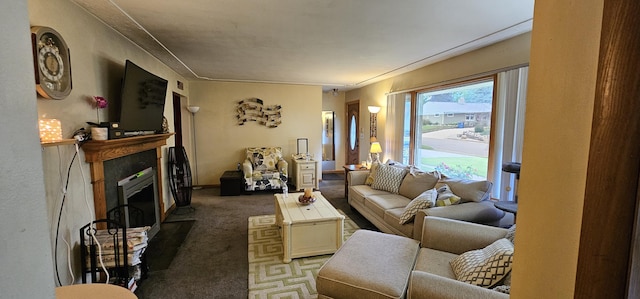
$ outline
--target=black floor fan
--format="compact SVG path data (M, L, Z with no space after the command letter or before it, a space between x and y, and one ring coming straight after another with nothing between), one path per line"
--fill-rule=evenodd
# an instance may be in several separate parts
M169 147L168 159L169 163L169 175L171 191L177 207L175 213L180 213L185 210L193 210L190 204L192 195L192 177L189 162L184 147Z

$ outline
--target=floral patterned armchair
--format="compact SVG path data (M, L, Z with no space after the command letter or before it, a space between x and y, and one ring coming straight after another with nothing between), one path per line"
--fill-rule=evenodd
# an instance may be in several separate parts
M281 189L288 179L288 164L283 158L281 147L251 147L246 149L246 158L243 164L243 171L246 191L250 191L276 189Z

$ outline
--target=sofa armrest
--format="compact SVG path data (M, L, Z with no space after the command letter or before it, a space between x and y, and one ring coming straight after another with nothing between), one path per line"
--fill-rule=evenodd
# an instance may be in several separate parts
M366 180L369 175L369 171L352 171L348 172L347 177L348 186L360 185L364 185Z
M288 177L288 162L285 160L281 158L277 163L277 167L278 171Z
M252 175L252 169L253 169L251 161L250 161L247 159L246 158L243 162L242 167L243 173L245 178L250 178Z
M420 271L413 271L410 278L407 293L407 299L433 298L452 299L508 299L510 295L451 279L429 273Z
M428 216L423 218L424 222L422 227L421 242L421 246L424 247L456 254L461 254L468 251L484 248L497 240L505 237L507 233L507 229L457 220Z

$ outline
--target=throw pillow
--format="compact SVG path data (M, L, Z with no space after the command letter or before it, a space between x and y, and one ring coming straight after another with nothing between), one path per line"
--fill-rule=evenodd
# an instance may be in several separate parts
M399 220L399 224L405 224L410 222L414 220L415 216L419 210L434 207L437 194L436 189L432 188L423 192L415 198L406 206L405 211L401 215Z
M460 203L461 198L452 192L449 186L445 184L444 184L437 189L437 193L436 206L440 207L443 206L448 206Z
M501 285L494 287L492 290L496 291L501 293L510 294L510 286L506 285Z
M381 165L377 162L375 162L371 164L369 175L366 180L365 183L367 185L371 186L376 175L377 170L379 165Z
M435 187L438 188L443 185L448 185L452 191L456 194L462 198L462 202L471 202L469 201L480 202L489 199L492 186L492 182L484 180L480 181L452 178L442 178Z
M376 174L371 186L371 188L378 190L382 190L396 194L398 193L399 187L407 171L402 168L380 164L376 172Z
M463 253L454 259L451 263L452 268L457 280L479 286L489 288L500 282L512 270L513 254L513 245L509 240L502 238L482 249L474 250Z
M507 239L513 243L515 242L515 233L516 225L514 224L509 228L505 237Z
M414 198L418 196L423 192L430 189L434 188L440 177L439 172L428 172L414 171L413 173L409 172L405 177L400 185L399 194L405 197L410 198Z
M390 159L389 158L385 164L391 166L393 166L399 168L403 168L407 170L409 172L413 172L415 168L416 170L418 169L411 165L406 165Z

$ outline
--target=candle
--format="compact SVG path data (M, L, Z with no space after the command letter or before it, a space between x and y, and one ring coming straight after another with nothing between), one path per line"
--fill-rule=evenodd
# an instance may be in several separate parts
M46 143L60 141L62 138L61 122L57 119L40 119L39 122L40 140L42 143Z
M313 189L311 188L305 188L304 191L304 196L305 198L309 198L313 196L312 193Z

